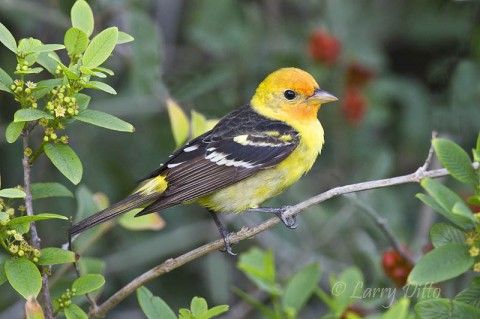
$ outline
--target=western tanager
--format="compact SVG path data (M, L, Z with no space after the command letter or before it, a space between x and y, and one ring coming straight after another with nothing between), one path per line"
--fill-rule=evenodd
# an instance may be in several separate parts
M259 208L260 204L277 195L294 183L311 168L321 150L324 143L324 131L316 115L322 103L338 100L335 96L321 89L311 75L304 71L296 68L282 68L270 74L260 84L250 102L233 111L220 120L213 129L192 140L176 151L157 169L147 176L136 191L124 199L72 226L69 230L69 235L73 236L89 228L143 205L147 205L137 216L159 211L183 203L197 202L209 210L224 240L226 251L232 253L228 238L228 234L215 213L239 213L248 210L262 211L275 213L285 225L291 228L295 227L295 218L288 220L283 216L284 208Z

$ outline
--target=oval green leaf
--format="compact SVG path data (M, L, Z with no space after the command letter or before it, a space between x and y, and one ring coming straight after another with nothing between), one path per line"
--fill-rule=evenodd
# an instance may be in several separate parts
M74 184L78 184L81 180L83 173L83 169L82 164L80 160L74 151L68 145L60 144L46 144L44 148L46 155L62 174L66 177Z
M14 117L14 122L21 122L32 121L37 120L42 118L49 119L54 119L53 115L52 115L41 110L35 109L20 109L15 112Z
M93 81L89 81L85 86L85 88L90 88L100 90L108 93L114 95L118 94L117 93L111 86L103 82Z
M432 142L437 156L442 164L449 172L452 176L461 182L474 186L478 186L478 182L475 171L472 166L471 160L467 153L458 145L448 139L436 138Z
M474 262L474 258L469 255L469 248L463 244L451 243L453 244L447 244L431 251L422 257L414 267L408 278L408 284L420 285L437 283L443 281L456 277L470 269Z
M284 309L291 308L295 309L295 313L297 313L301 310L313 293L317 287L320 276L320 268L318 263L314 263L307 266L295 273L286 285L282 299L282 305Z
M170 121L172 133L177 147L182 145L188 139L190 129L189 125L189 121L185 113L175 101L169 98L166 102L167 109Z
M80 112L75 118L80 121L84 122L98 126L113 130L127 132L133 132L135 131L134 127L130 124L110 114L99 111L86 109Z
M0 42L4 44L9 50L15 53L17 53L17 46L16 41L12 34L11 33L5 26L5 25L0 22Z
M177 319L177 317L170 307L159 297L155 296L145 287L141 286L141 287L137 289L137 298L140 305L144 313L148 319L155 319L159 318L166 319Z
M55 182L48 183L32 183L31 186L32 199L34 200L43 198L54 197L73 197L73 193L67 188L63 185Z
M41 249L41 256L39 257L38 264L41 265L51 265L58 264L73 263L75 260L75 253L72 251L66 250L59 248L51 247Z
M78 278L74 281L72 285L72 289L76 289L76 294L77 296L86 294L87 293L94 291L100 288L105 284L105 280L103 276L99 274L87 274Z
M60 44L43 44L37 47L33 48L32 48L30 52L34 52L38 53L43 52L49 52L57 50L60 50L65 48L65 46Z
M113 51L116 45L118 38L118 30L115 26L104 30L94 37L86 49L83 56L82 61L84 66L92 68L99 66L106 61Z
M21 133L24 127L25 123L23 122L11 122L7 127L5 135L6 135L6 139L8 143L13 143L17 140Z
M64 41L65 46L69 55L80 54L84 52L87 47L89 42L88 37L86 33L80 29L75 27L71 27L73 28L68 29L65 34Z
M88 315L78 306L75 304L70 304L69 306L64 308L64 312L67 319L88 319Z
M0 197L11 198L25 198L26 195L24 191L16 188L7 188L5 189L1 189L0 192Z
M5 265L5 262L1 262L0 265L0 285L1 285L7 281L8 280L6 276L4 265Z
M11 286L21 295L26 299L28 299L30 295L37 297L41 289L42 283L41 275L39 270L35 264L29 260L24 258L18 258L14 259L7 259L5 262L5 272L8 280Z
M134 38L130 35L124 32L120 31L119 30L118 35L117 44L121 44L130 42L134 40Z
M72 26L77 28L81 30L89 37L92 33L94 29L94 18L93 13L90 7L86 1L82 0L77 0L72 7L71 12L71 18Z
M49 213L40 213L42 214L38 214L31 216L24 216L13 218L9 223L9 225L14 225L19 224L28 223L36 221L51 219L57 219L68 220L68 217L61 215Z
M13 81L11 77L2 69L0 67L0 90L2 90L10 93L11 91L10 87L13 83Z
M461 230L451 225L444 223L436 223L431 227L430 232L430 238L433 246L437 248L451 243L464 244L466 237L465 233Z

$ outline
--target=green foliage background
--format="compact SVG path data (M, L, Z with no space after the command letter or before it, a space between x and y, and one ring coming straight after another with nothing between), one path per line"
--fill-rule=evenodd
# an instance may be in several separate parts
M436 130L468 149L474 145L479 129L480 2L476 1L374 1L353 1L341 0L319 1L270 0L258 1L98 0L89 2L95 15L96 29L101 30L114 25L132 35L135 42L117 48L106 66L116 71L109 83L119 94L114 96L94 91L91 107L120 117L135 125L136 134L126 134L75 124L69 130L70 143L84 163L82 184L74 188L43 156L34 166L33 182L56 181L64 183L73 193L103 192L114 202L132 191L137 180L158 166L175 147L165 107L165 99L171 95L185 110L194 109L211 118L219 117L248 101L258 83L270 72L280 67L295 66L311 72L323 88L342 98L345 93L345 72L351 61L375 70L375 77L364 90L369 105L363 121L354 127L345 119L339 102L323 106L319 116L326 132L326 143L321 156L310 173L284 195L267 204L274 206L295 203L335 186L409 173L423 164L429 148L431 131ZM277 276L286 276L314 261L320 261L323 273L332 273L351 265L360 267L369 286L392 285L381 271L380 255L390 245L359 205L358 201L366 203L387 219L397 236L416 253L421 253L432 221L439 217L423 207L414 195L421 190L418 185L405 185L392 188L361 193L355 200L335 199L301 214L299 228L293 232L280 226L233 248L239 253L254 245L273 248L277 257ZM142 272L166 259L180 254L218 236L207 212L195 205L171 208L162 214L168 226L159 232L131 232L116 226L86 254L105 259L107 285L103 292L106 297ZM239 300L230 290L232 285L248 290L253 288L235 267L236 259L218 252L191 263L147 285L154 294L161 297L174 309L187 306L194 295L205 297L212 304L236 304ZM69 24L69 11L74 1L0 1L0 19L18 39L32 36L46 43L63 43L63 35ZM16 109L9 95L0 93L0 170L3 188L22 184L21 144L7 144L3 135ZM332 66L327 66L313 60L306 51L310 35L319 26L338 37L342 46L339 62ZM84 204L68 198L35 201L35 211L73 215ZM38 224L43 246L58 246L66 241L66 222L52 221ZM1 292L0 318L23 306L13 292ZM224 216L232 229L256 224L266 216L246 214L239 216ZM128 317L140 311L135 297L131 296L109 315L115 318ZM0 45L1 68L15 67L16 62L8 50ZM313 313L323 306L315 304L305 310ZM323 285L328 286L327 276L322 276Z

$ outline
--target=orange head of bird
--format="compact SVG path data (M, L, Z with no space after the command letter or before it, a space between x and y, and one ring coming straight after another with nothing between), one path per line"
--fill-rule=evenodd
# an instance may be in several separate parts
M309 73L297 68L282 68L268 75L259 85L251 101L252 107L258 110L265 115L278 120L297 120L301 121L316 120L318 110L321 104L338 100L335 96L321 89L315 80Z

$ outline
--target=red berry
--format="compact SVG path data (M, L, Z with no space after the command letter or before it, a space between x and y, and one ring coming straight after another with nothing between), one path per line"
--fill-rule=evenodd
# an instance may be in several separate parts
M353 125L357 125L361 123L363 119L368 105L367 102L359 88L355 86L349 86L346 90L343 98L342 111L344 115L348 122L349 122Z
M308 52L311 57L316 61L331 65L335 64L339 56L341 48L341 43L336 37L322 29L316 29L310 36L308 47Z
M402 257L397 251L393 250L389 250L384 252L382 256L382 264L385 274L394 282L397 287L402 287L406 284L408 276L414 266L407 260Z

